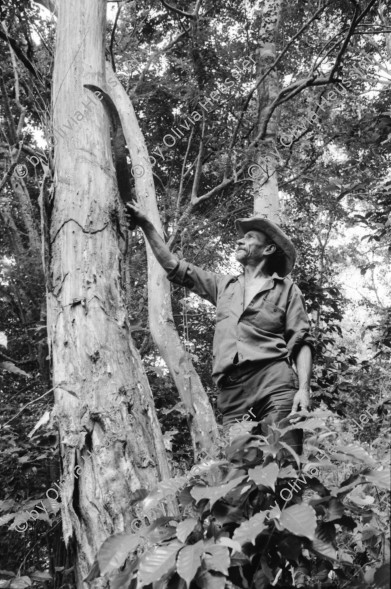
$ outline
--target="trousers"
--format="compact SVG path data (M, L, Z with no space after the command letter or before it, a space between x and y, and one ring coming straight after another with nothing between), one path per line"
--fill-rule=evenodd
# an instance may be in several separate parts
M236 366L220 381L220 389L216 405L223 415L223 426L230 426L242 421L243 417L251 410L250 419L258 422L252 433L257 434L267 435L268 431L267 424L277 423L288 416L292 408L294 396L298 389L298 379L288 359L283 359L265 363L245 364ZM296 429L286 433L281 439L293 448L297 454L302 454L303 430ZM250 439L252 435L240 435L231 443L230 452L240 447L244 448Z

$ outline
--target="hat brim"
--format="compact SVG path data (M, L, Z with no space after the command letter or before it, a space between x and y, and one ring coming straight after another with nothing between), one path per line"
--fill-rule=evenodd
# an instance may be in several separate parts
M280 269L280 274L284 276L288 275L293 269L296 259L296 251L294 245L284 232L279 227L269 220L262 217L252 217L248 218L243 218L236 220L236 227L240 235L242 236L249 231L256 230L264 233L285 253L285 266Z

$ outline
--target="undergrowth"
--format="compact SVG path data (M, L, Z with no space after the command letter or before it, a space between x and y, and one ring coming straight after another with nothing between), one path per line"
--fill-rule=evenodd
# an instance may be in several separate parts
M291 425L286 421L269 427L266 436L252 435L246 447L256 449L257 458L249 462L244 459L238 464L226 460L222 454L220 460L209 460L198 464L197 474L192 471L162 482L134 507L134 515L138 522L132 533L115 534L104 542L86 581L94 587L100 577L111 589L148 587L174 589L223 588L266 589L274 587L385 589L389 587L389 492L390 488L389 451L385 444L368 452L365 446L352 442L349 432L344 431L340 419L329 411L318 409L299 423ZM303 456L299 456L283 442L282 437L289 429L302 428L306 434ZM158 505L163 505L167 514L151 522L150 512ZM245 427L252 428L255 423L247 422Z

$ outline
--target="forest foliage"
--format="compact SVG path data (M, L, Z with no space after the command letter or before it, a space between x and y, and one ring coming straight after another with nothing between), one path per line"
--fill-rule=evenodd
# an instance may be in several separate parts
M129 232L129 297L127 302L133 335L148 376L174 477L152 491L145 489L128 506L141 514L131 531L109 537L98 552L89 582L106 575L112 588L144 586L192 587L369 587L380 589L389 587L389 444L391 327L390 298L387 288L391 249L390 147L391 135L391 24L384 1L354 2L335 0L317 5L299 0L285 4L277 38L278 62L275 66L283 91L279 101L278 178L287 229L300 255L293 276L304 295L317 345L312 387L315 411L299 424L306 431L305 454L299 459L282 446L280 438L288 423L270 427L262 439L253 435L253 448L264 451L264 458L240 467L226 461L222 450L218 460L202 456L197 474L191 474L190 441L185 414L172 380L151 339L148 327L146 252L141 232ZM1 174L0 249L0 469L2 484L0 499L0 587L73 587L73 553L62 541L60 499L47 496L48 489L61 487L58 434L51 417L53 395L46 327L45 256L54 177L53 150L56 134L51 125L51 93L56 27L55 17L34 2L4 0L1 6L0 44L3 57L0 72ZM254 162L256 146L251 146L257 112L255 59L260 24L255 15L255 2L203 2L197 18L189 17L187 2L134 1L110 4L106 35L107 58L131 99L149 149L162 225L171 248L179 255L203 267L220 272L237 271L231 256L236 239L234 219L253 214L252 175L262 173ZM215 408L217 391L211 379L211 350L214 322L213 307L175 286L172 293L175 324ZM167 496L175 496L178 506L177 515L149 518L142 514L160 504L165 515ZM328 77L336 65L331 84L314 84L314 77ZM133 190L134 176L144 173L128 164ZM294 486L292 497L283 501L281 492ZM202 160L202 173L196 175L196 162Z

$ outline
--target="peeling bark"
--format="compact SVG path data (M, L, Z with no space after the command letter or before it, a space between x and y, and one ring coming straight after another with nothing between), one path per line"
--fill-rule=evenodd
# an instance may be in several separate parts
M53 90L53 129L59 129L55 151L55 188L50 223L50 270L48 278L48 330L53 366L53 385L57 387L55 394L55 412L60 433L63 478L62 493L63 536L67 545L72 538L77 554L75 565L78 587L84 586L82 582L101 544L109 535L126 529L135 515L130 503L135 490L153 487L158 479L169 478L169 471L159 423L155 413L151 391L138 353L131 338L122 285L119 225L120 203L111 152L108 121L98 101L91 100L91 93L82 87L89 83L104 87L104 45L106 0L60 0L59 7Z
M213 452L212 447L218 436L217 425L211 405L190 357L181 342L174 324L171 301L170 284L166 277L166 273L156 260L147 241L146 242L148 261L148 286L149 322L152 337L169 369L178 391L187 411L188 421L192 437L194 452L206 449ZM125 90L116 78L111 66L106 63L107 78L110 82L110 90L108 90L118 109L134 170L141 170L140 165L144 170L144 174L139 177L135 173L135 183L137 199L147 212L158 232L163 236L163 230L158 210L151 165L146 144L131 102Z
M256 162L261 169L253 181L254 199L254 213L265 217L276 223L282 222L278 191L276 147L276 141L278 126L278 110L273 113L269 121L265 137L259 144L256 155ZM265 0L259 10L259 14L261 21L259 36L259 44L256 54L257 64L256 68L257 78L262 76L276 59L276 38L282 10L283 0ZM278 95L280 90L277 72L273 68L258 88L259 112L257 124L257 134L261 130L268 113L270 106Z

